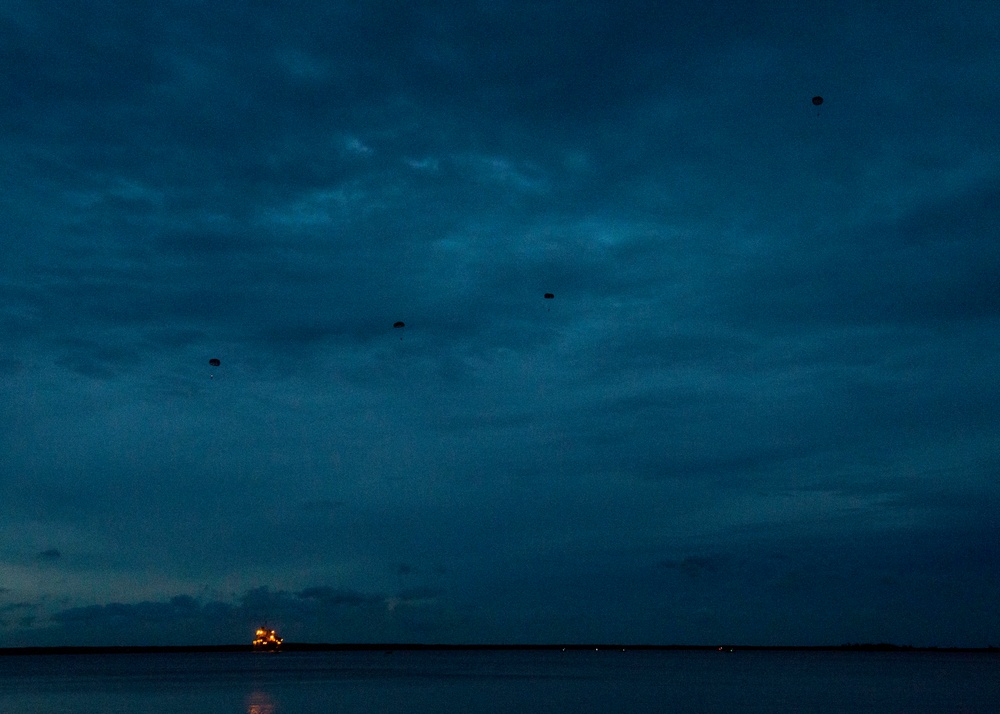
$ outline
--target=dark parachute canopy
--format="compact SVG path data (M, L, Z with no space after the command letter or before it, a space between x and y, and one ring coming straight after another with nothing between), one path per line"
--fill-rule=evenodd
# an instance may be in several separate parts
M822 105L824 100L822 96L814 96L812 99L812 104L817 106Z
M214 358L209 359L209 364L214 367L217 367L221 365L220 359Z
M552 299L554 298L554 294L550 293L545 293L544 296L545 299Z
M405 323L401 321L398 321L393 324L393 328L403 328L405 327Z

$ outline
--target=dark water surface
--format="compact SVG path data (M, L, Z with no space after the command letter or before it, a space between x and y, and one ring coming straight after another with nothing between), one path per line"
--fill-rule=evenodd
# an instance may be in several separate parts
M517 714L568 712L1000 712L1000 657L991 654L836 652L603 651L454 651L227 653L32 655L0 657L0 711L4 714L106 712L184 712L188 714L262 714L384 712L416 714L451 712L500 712Z

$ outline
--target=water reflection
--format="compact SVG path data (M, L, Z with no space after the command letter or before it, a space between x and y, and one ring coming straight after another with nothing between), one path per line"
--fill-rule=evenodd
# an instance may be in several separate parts
M246 698L247 714L273 714L276 710L274 702L268 694L260 691L255 691Z

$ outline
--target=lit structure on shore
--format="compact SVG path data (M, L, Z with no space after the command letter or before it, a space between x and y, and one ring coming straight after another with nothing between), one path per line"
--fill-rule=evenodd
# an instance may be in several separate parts
M256 635L252 644L254 651L278 651L283 641L283 638L278 637L275 630L259 627L256 631Z

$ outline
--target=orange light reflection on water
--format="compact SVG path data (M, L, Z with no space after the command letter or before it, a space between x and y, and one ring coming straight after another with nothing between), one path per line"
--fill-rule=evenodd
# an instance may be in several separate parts
M275 710L275 705L270 696L263 692L255 691L248 696L246 702L247 710L247 714L274 714Z

